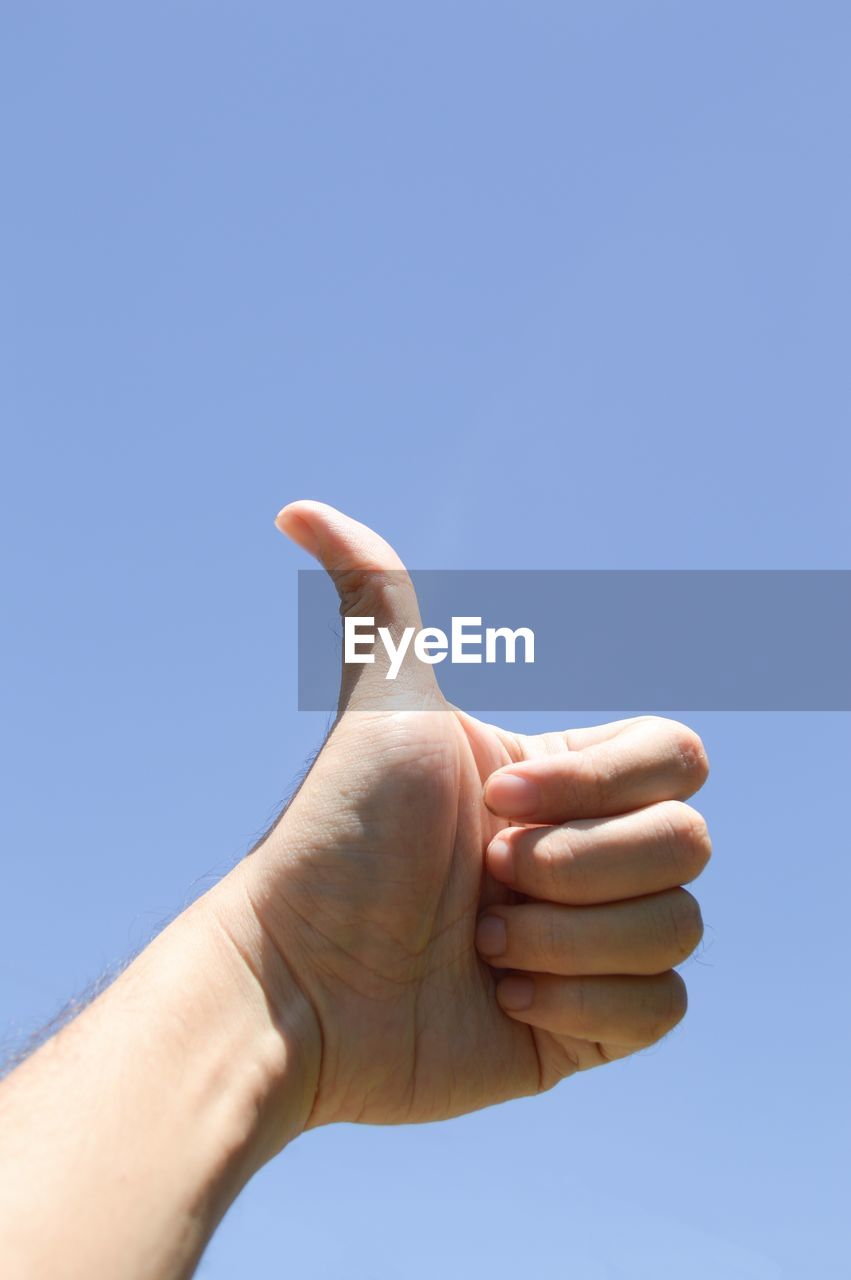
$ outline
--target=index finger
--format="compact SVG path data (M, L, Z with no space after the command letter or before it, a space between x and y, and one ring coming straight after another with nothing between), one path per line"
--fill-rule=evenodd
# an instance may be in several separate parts
M708 762L702 741L694 731L679 722L663 718L649 717L628 723L615 735L580 747L555 754L511 764L490 775L484 789L484 803L496 815L525 823L559 823L579 818L610 816L662 801L687 799L702 786L708 775Z

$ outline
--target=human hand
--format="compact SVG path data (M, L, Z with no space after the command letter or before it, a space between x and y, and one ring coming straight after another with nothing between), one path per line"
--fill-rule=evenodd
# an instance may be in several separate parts
M701 934L698 906L680 886L700 872L710 852L703 820L681 801L703 782L707 766L700 740L683 725L649 716L595 728L525 737L482 723L444 702L429 666L409 666L394 684L375 666L345 666L338 720L284 816L255 852L172 922L83 1012L14 1071L0 1088L0 1225L6 1266L20 1276L182 1277L190 1274L219 1218L251 1175L305 1128L341 1120L387 1123L435 1120L550 1087L563 1077L651 1044L685 1012L685 987L672 968L694 948ZM412 586L394 552L374 533L320 504L298 503L280 516L281 527L314 552L335 580L344 610L396 629L420 623Z
M339 1121L389 1123L436 1120L550 1087L568 1074L624 1056L655 1041L679 1021L686 1008L685 985L673 969L696 947L702 932L698 903L680 886L701 873L710 852L703 818L682 802L702 785L708 769L700 738L682 724L653 717L527 738L478 721L444 702L429 666L414 672L421 710L399 709L399 683L388 687L379 664L344 668L338 719L310 772L277 826L238 871L265 937L313 1008L320 1046L309 1126ZM301 501L283 509L278 527L317 557L338 586L342 611L396 629L420 623L414 591L397 556L379 536L326 505ZM275 1002L275 983L267 981L267 997Z

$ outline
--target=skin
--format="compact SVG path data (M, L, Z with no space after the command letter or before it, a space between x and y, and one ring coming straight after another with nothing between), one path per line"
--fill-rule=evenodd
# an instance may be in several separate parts
M190 1275L217 1221L252 1173L306 1128L342 1121L389 1124L438 1120L549 1088L568 1075L627 1055L660 1039L686 1012L685 986L675 970L701 939L700 908L685 888L710 857L705 823L685 801L704 783L708 767L700 739L680 723L648 716L589 729L524 737L475 720L442 700L432 668L413 663L391 684L379 663L344 668L338 718L309 774L279 822L250 857L169 927L88 1010L11 1075L0 1091L0 1232L16 1276L176 1277ZM342 610L396 628L421 625L412 588L394 551L376 534L323 504L300 502L283 509L277 525L321 562L339 589Z

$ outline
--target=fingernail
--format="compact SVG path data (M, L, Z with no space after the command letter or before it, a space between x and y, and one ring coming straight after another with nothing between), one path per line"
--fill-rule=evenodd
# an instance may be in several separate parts
M514 882L514 856L512 848L509 842L503 838L498 837L489 844L487 851L487 862L488 868L495 877L501 881Z
M484 957L496 957L501 955L505 952L507 944L506 926L502 918L494 915L486 915L478 921L475 938L477 948Z
M532 1003L534 992L534 980L528 977L510 976L501 981L496 988L496 992L499 1003L505 1010L514 1012L528 1009Z
M486 805L503 816L518 817L534 814L540 805L540 790L537 784L529 779L515 774L497 773L489 778L485 786L484 797Z

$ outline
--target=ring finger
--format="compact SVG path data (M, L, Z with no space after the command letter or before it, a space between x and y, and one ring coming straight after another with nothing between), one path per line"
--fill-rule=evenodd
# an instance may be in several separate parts
M679 888L641 898L595 906L574 907L535 902L512 906L493 906L479 920L475 936L479 954L493 967L567 976L610 975L653 975L663 973L685 960L699 943L703 930L699 905L689 892Z

